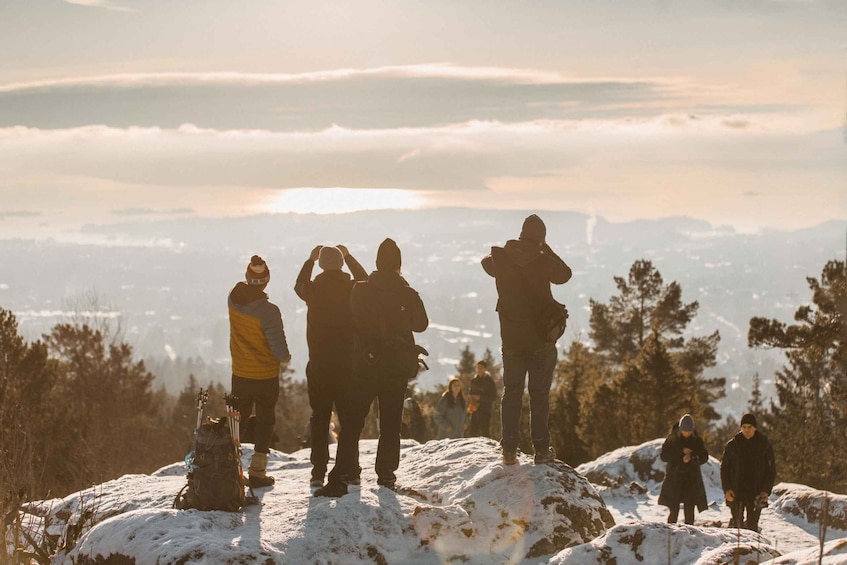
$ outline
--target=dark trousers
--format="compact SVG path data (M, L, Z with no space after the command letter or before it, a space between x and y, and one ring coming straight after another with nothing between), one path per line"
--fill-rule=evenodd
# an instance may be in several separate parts
M241 416L241 421L245 422L255 407L256 419L254 443L256 453L269 453L271 439L275 422L275 407L279 396L280 382L278 377L267 379L252 379L240 377L233 374L231 390L233 395L238 398L238 410Z
M329 368L318 368L311 361L306 368L309 401L312 412L310 419L310 460L313 466L312 473L312 478L323 479L327 469L329 458L329 431L333 408L337 404L343 388L339 378L348 379L351 369L344 370ZM359 467L357 458L356 467Z
M687 502L683 504L684 520L686 524L694 524L695 507L697 506L692 502ZM671 507L668 519L668 523L674 524L678 522L679 508L679 503L675 507Z
M480 405L476 411L471 414L467 437L491 437L491 427L492 407L490 403L486 403Z
M755 497L745 497L741 498L737 498L730 506L732 516L731 520L730 527L742 528L758 532L759 530L758 524L761 512L761 509L755 503ZM746 510L746 522L743 518Z
M346 386L343 396L337 405L341 428L340 432L335 464L328 477L328 483L341 483L344 477L358 474L358 441L373 400L378 399L380 432L376 459L375 470L379 478L388 479L396 478L394 474L399 465L400 449L400 433L403 405L407 383L403 380L366 381L357 379Z
M534 349L511 348L505 345L502 347L504 392L501 403L502 409L502 437L501 444L504 450L516 450L520 441L520 424L523 395L527 377L529 375L528 388L530 397L531 439L536 450L546 450L550 442L548 425L549 409L549 394L557 357L557 352L554 343L545 343Z

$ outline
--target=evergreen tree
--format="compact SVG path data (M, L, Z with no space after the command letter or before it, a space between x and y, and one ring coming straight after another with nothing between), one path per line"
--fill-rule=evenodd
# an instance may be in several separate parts
M785 480L805 483L820 488L834 489L847 487L847 464L843 455L847 446L845 427L847 423L847 275L844 261L830 261L823 268L820 280L808 276L807 281L812 292L812 304L799 307L794 316L795 323L789 325L777 320L755 317L750 320L747 343L752 347L778 348L785 351L788 363L775 377L778 405L771 405L771 430L780 476Z
M551 394L550 431L554 449L560 459L573 466L589 461L588 450L578 431L583 409L582 404L592 387L605 380L600 361L582 342L575 341L557 366Z
M666 435L670 427L683 413L688 412L698 421L708 424L719 419L713 404L725 395L725 378L704 378L703 374L706 369L715 365L719 333L685 339L682 334L696 315L699 306L698 302L683 303L681 286L676 281L665 285L661 275L649 260L639 260L632 265L627 278L614 277L619 293L606 304L591 300L590 336L594 343L594 350L605 362L612 375L604 390L596 389L595 394L602 393L613 406L592 406L588 412L615 413L625 424L625 431L609 431L623 441L613 447L641 442ZM589 441L585 443L597 446L607 442ZM602 454L590 449L594 456ZM593 436L599 431L591 430Z

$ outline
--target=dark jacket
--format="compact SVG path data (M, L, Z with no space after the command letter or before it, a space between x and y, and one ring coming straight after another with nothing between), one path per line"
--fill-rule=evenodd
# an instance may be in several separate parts
M737 499L750 500L762 492L770 494L776 477L775 460L772 447L766 436L757 431L748 441L740 431L726 444L721 463L721 481L724 492L733 490ZM751 464L753 468L749 470L752 484L744 485L743 478L745 474L747 464Z
M238 282L228 296L228 304L230 327L230 346L233 374L243 378L260 379L278 378L280 370L280 363L287 362L290 358L280 310L275 304L269 302L267 294L259 287L249 285L244 282Z
M695 504L700 512L706 511L708 505L703 481L700 466L708 461L708 453L701 438L694 432L689 438L684 438L679 431L677 424L663 443L660 456L661 460L667 463L666 472L658 502L661 505L671 508L678 508L679 504L686 502ZM688 463L683 462L684 448L692 449L691 458Z
M310 280L315 261L307 260L298 275L294 289L296 293L308 306L307 319L307 342L309 350L309 363L313 369L326 369L331 372L341 370L349 371L352 365L354 329L352 314L350 306L350 295L355 282L367 279L367 272L350 254L345 259L354 277L340 270L326 270Z
M545 340L539 333L536 320L540 314L539 307L545 302L554 300L549 284L562 284L571 279L572 272L566 263L554 253L549 246L520 240L509 240L504 247L492 247L490 254L482 259L482 265L486 273L495 278L498 295L497 311L500 319L501 337L504 347L535 348L543 344Z
M415 344L413 332L423 332L428 326L428 318L423 302L418 294L399 273L379 270L371 273L367 281L356 283L351 293L351 305L355 329L354 348L354 376L358 379L371 379L397 381L406 381L416 376L418 364L418 349Z
M482 375L477 375L473 377L470 384L469 395L479 395L479 409L486 410L490 410L492 404L497 398L497 393L496 386L490 373L486 372Z
M461 393L457 399L453 399L451 391L447 390L440 398L434 411L434 419L437 426L437 434L436 439L454 439L464 437L464 430L467 417L467 411L464 397Z

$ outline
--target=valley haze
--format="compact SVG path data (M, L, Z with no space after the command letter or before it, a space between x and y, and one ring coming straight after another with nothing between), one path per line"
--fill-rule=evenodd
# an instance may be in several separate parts
M749 398L752 376L759 373L766 396L772 393L772 376L785 360L780 353L746 347L748 319L763 316L790 322L797 307L812 300L805 277L817 277L826 261L843 258L847 222L832 221L804 230L761 230L750 234L685 216L618 223L576 212L446 208L417 210L378 210L329 215L305 214L265 214L240 217L204 218L190 215L153 220L142 217L121 222L85 225L70 242L53 239L0 238L0 261L7 266L0 274L0 306L17 314L22 334L32 340L69 317L105 320L120 332L161 383L173 392L183 388L190 371L203 383L213 379L229 385L230 365L226 297L254 252L266 258L271 270L269 298L280 306L293 359L294 379L303 378L308 357L305 336L305 304L292 292L297 273L315 245L344 243L369 272L373 270L377 246L386 236L395 239L403 252L403 274L422 295L432 324L416 340L430 351L429 370L418 377L419 388L441 387L454 372L460 350L467 345L479 357L489 347L500 360L495 282L482 271L479 261L492 247L518 236L524 216L537 211L547 225L549 243L575 271L570 283L553 287L554 296L570 308L567 333L559 340L559 359L573 340L589 341L589 298L604 302L616 293L613 276L626 276L634 260L649 259L667 282L679 281L685 302L698 301L701 306L686 335L707 335L719 329L721 337L716 366L705 375L727 377L727 398L719 402L719 409L737 417Z

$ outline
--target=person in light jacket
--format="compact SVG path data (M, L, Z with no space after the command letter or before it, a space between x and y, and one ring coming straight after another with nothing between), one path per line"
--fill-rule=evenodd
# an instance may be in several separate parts
M466 404L460 380L454 376L449 382L447 389L440 398L434 412L434 417L437 427L437 439L454 439L463 437L467 413Z

